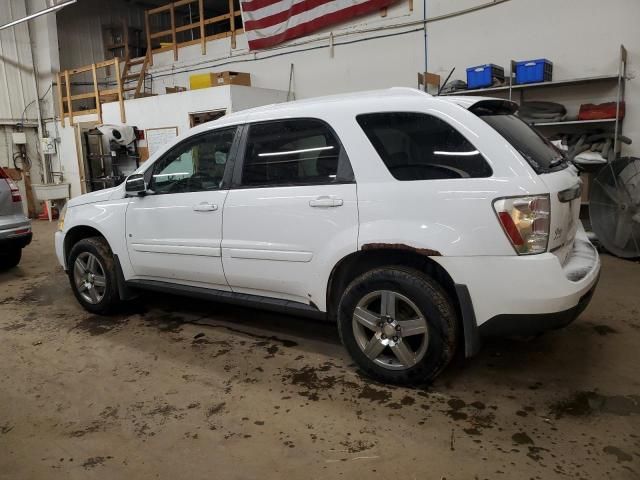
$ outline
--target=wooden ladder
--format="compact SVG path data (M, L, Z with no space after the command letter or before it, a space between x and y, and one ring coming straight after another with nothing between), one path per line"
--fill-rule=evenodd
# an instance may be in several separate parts
M144 87L145 77L149 63L149 54L145 55L145 56L132 59L128 58L125 61L121 77L123 88L123 92L133 92L133 98L138 98L152 95L144 91ZM136 67L140 66L139 71L133 71L132 67ZM136 80L135 85L130 84L132 80Z

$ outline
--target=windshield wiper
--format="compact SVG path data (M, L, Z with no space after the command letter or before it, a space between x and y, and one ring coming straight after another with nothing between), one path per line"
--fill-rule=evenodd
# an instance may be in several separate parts
M554 168L558 166L563 164L565 161L564 157L561 157L551 161L549 164L549 168Z

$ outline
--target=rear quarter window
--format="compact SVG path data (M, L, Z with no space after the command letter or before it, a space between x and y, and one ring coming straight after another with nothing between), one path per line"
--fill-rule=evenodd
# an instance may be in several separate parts
M538 174L546 173L564 169L569 165L562 152L555 147L545 138L538 132L515 115L510 115L485 113L479 111L475 113L483 120L496 130L500 134L521 154L534 170Z
M490 166L479 151L459 132L445 121L427 114L408 112L387 112L381 113L362 114L355 118L393 177L401 181L447 179L478 178L489 177L493 174Z

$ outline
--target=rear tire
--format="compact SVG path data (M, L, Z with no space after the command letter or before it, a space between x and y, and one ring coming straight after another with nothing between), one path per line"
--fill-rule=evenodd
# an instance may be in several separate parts
M0 254L0 270L7 270L17 266L21 260L22 250L21 248L12 248L8 252Z
M455 308L443 289L434 279L419 271L401 266L389 266L372 270L355 279L343 293L338 309L338 326L341 339L348 352L365 374L377 380L387 383L406 384L430 382L447 366L455 352L458 335L458 322Z
M68 260L68 274L73 292L80 304L89 312L99 314L107 314L112 312L120 303L116 273L113 256L109 245L103 237L90 237L78 241L71 250Z

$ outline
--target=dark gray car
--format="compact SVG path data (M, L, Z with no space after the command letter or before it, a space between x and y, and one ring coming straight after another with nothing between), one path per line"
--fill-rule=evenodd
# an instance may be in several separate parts
M0 269L6 269L14 267L20 262L22 249L28 245L32 239L32 233L30 220L23 213L21 196L17 186L0 166Z

